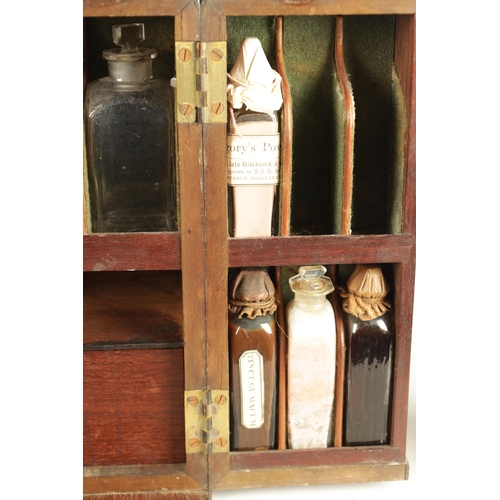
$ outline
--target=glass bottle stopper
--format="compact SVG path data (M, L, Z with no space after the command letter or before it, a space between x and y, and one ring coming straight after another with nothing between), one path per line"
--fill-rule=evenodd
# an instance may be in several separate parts
M329 277L325 276L326 268L321 265L316 265L312 266L301 266L299 269L299 274L289 279L291 287L293 291L309 292L316 293L327 294L333 291L334 287Z
M112 27L113 42L121 47L123 53L137 52L139 43L145 39L145 35L144 24L140 23L134 23L136 24L116 25Z
M143 23L133 23L135 24L116 25L112 26L112 30L113 42L120 47L103 51L103 58L110 61L137 61L143 59L154 59L157 55L156 50L148 48L139 47L139 43L145 39L145 29Z

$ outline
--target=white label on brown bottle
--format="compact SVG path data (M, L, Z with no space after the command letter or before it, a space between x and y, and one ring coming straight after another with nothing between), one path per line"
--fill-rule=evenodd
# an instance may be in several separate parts
M276 134L261 136L242 136L227 134L227 183L230 185L277 185L279 181L280 141L280 135Z
M239 359L239 363L241 398L241 418L243 427L250 429L260 428L264 422L264 413L263 409L264 397L264 388L263 357L256 349L243 352Z

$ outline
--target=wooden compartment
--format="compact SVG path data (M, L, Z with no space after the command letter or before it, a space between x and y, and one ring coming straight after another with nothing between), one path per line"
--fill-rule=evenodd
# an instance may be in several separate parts
M83 359L84 381L84 466L185 463L184 436L183 400L183 355L181 281L180 272L163 272L124 272L84 273L84 354Z
M95 35L124 20L153 24L156 41L175 59L175 42L227 42L228 65L241 35L262 33L265 47L274 63L276 15L283 22L284 62L292 94L293 131L290 227L270 238L229 238L227 227L227 196L225 164L226 124L197 120L177 123L177 155L179 179L179 231L174 233L84 234L85 306L85 447L84 494L87 498L128 498L208 498L214 490L407 479L406 438L415 258L415 2L411 0L386 0L372 4L355 0L292 2L250 0L241 3L222 0L148 2L101 2L85 0L84 17ZM198 390L207 399L213 391L229 391L227 324L227 291L230 268L260 266L276 269L276 281L285 281L288 267L323 263L341 281L344 266L360 263L380 263L391 270L396 334L390 441L385 446L343 447L341 441L324 450L290 450L281 442L280 449L258 452L231 452L219 449L211 442L214 429L222 436L231 429L213 427L212 403L208 399L195 411L206 412L200 449L189 447L187 424L192 417L188 396ZM290 48L302 44L299 33L305 28L318 33L318 46L310 45L306 56ZM365 65L376 65L377 56L385 58L383 83L368 79ZM95 59L99 36L88 44ZM351 84L354 115L346 105ZM371 157L370 140L383 144ZM300 77L306 72L317 75L313 82ZM342 50L345 68L335 64ZM343 44L339 44L340 20L343 24ZM360 45L368 49L362 56L355 52ZM347 185L352 167L354 172L354 184ZM97 74L97 62L86 74ZM326 106L319 96L329 92Z

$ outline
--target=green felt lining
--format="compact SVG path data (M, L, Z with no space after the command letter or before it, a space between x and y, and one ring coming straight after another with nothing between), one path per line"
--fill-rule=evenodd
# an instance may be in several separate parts
M291 234L319 234L340 233L342 196L345 115L343 99L334 65L334 34L335 18L331 16L286 16L284 20L285 65L292 94L293 112L293 144ZM401 231L405 143L407 126L403 95L393 67L395 16L344 16L344 39L346 67L351 81L356 108L355 127L352 233L397 233ZM113 24L140 22L145 24L146 39L141 45L154 48L159 52L153 63L153 74L166 78L174 77L174 19L158 17L130 18L87 18L88 40L88 82L107 75L107 64L102 58L102 50L113 47L111 28ZM234 64L242 37L257 35L271 64L275 68L275 17L250 17L227 17L228 70Z

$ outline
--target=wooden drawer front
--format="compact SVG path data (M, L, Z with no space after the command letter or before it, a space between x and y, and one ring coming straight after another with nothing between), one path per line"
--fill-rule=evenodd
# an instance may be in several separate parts
M183 349L134 349L126 350L84 351L84 466L177 463L185 462L183 395Z

